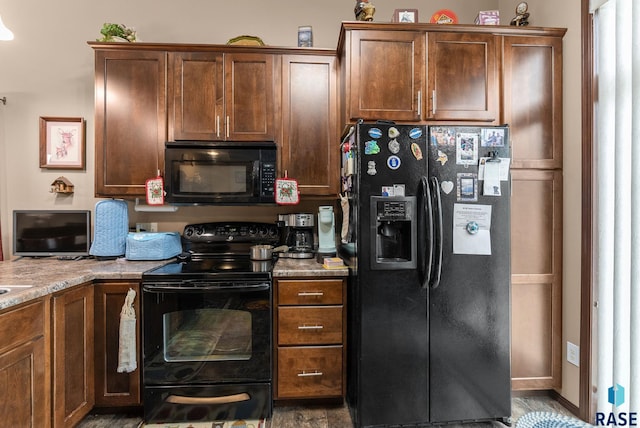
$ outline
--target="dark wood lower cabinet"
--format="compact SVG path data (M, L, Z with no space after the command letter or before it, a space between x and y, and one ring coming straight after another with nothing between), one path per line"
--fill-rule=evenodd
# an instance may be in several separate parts
M53 427L73 427L83 419L91 410L94 404L94 344L93 340L94 316L93 284L84 284L69 289L52 296L52 357L53 389L52 393L53 413Z
M274 305L274 395L276 400L301 399L334 399L343 397L346 389L346 280L342 278L320 277L303 277L275 279Z
M50 428L51 409L47 349L48 310L48 298L39 300L0 313L0 414L2 419L1 426L14 427L28 426Z
M136 340L137 369L130 373L117 373L118 361L120 313L129 289L136 291L136 297L134 301L134 307L137 317L138 334L140 330L140 286L138 282L101 282L95 284L95 389L95 406L100 407L125 407L141 405L141 344L139 333Z

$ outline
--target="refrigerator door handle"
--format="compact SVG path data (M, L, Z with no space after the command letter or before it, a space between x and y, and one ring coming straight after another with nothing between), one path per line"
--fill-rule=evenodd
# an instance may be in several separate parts
M437 288L440 284L441 279L443 255L443 229L442 206L439 180L435 177L431 177L431 183L433 186L433 193L435 201L434 201L436 217L434 224L435 227L434 236L435 245L436 249L434 271L430 281L429 286L433 289Z
M430 284L433 259L433 215L431 194L428 181L426 177L421 177L418 190L419 201L418 214L418 250L419 254L418 261L418 266L419 276L422 288L427 288Z

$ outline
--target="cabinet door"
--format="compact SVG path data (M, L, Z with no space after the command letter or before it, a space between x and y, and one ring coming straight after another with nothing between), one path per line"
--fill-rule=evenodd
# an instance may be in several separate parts
M30 303L15 309L9 309L0 314L0 414L2 418L2 426L11 427L50 427L51 416L50 399L50 380L47 348L49 337L47 332L49 315L49 299Z
M274 96L275 74L274 70L275 60L272 54L224 53L225 90L224 94L225 112L224 124L225 132L225 139L231 141L275 141Z
M53 297L52 302L53 359L52 363L53 371L53 427L71 427L76 425L84 416L90 412L94 404L94 315L93 286L89 284L78 286Z
M351 34L350 52L349 57L350 69L346 78L350 89L348 93L348 116L351 120L362 119L377 119L407 121L421 120L421 101L425 59L425 37L423 32L399 31L353 30Z
M504 69L504 113L503 122L511 126L512 155L512 168L562 168L562 37L540 37L504 36Z
M498 120L498 56L496 36L488 34L444 33L428 33L428 58L427 62L428 72L427 109L426 116L434 120L469 121L477 121L496 124Z
M97 50L95 56L95 115L96 173L95 192L97 197L130 196L145 196L145 180L157 176L159 170L163 170L164 144L167 140L166 119L166 54L161 52Z
M339 192L338 152L336 143L338 139L337 112L338 107L337 94L335 56L305 56L285 55L282 60L283 68L282 104L283 134L281 149L281 174L287 171L289 177L295 178L298 182L300 193L306 195L335 195Z
M223 105L223 54L206 52L171 52L169 56L170 77L169 84L169 135L171 140L207 140L211 141L223 139L224 135L223 122L224 118Z
M140 287L138 282L110 282L95 284L95 385L95 405L101 407L116 407L137 406L141 405L141 371L140 310ZM136 291L136 296L133 307L137 315L138 332L136 339L137 370L130 373L117 373L118 362L120 313L129 289Z
M558 389L561 384L562 344L562 171L512 170L511 236L512 250L512 384L513 390Z

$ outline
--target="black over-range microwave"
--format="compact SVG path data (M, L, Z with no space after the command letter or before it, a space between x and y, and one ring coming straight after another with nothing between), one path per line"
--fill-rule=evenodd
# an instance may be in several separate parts
M275 142L257 142L245 143L180 141L165 143L165 181L166 201L175 204L219 204L228 205L273 204L277 159Z

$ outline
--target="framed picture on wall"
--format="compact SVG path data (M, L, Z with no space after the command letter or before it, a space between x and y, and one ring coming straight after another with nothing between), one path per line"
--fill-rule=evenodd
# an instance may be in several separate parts
M393 17L392 22L409 23L418 23L418 9L395 9Z
M39 124L40 148L40 167L50 169L85 169L85 122L83 118L77 117L39 117Z

